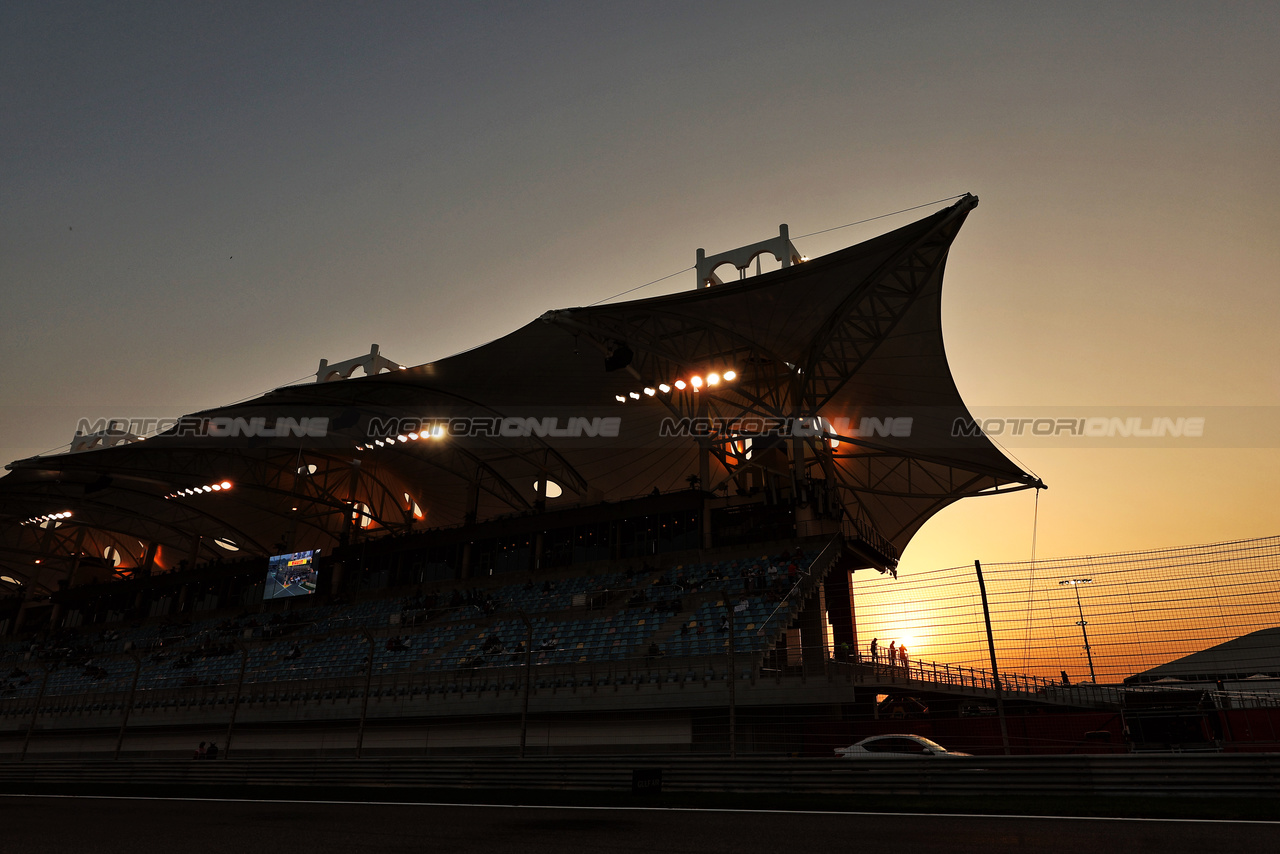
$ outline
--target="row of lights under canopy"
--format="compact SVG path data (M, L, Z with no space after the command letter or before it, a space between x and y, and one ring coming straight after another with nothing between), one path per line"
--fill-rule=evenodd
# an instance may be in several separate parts
M643 387L642 392L631 391L626 395L619 394L615 395L615 400L620 403L625 403L629 400L640 400L642 396L654 397L658 394L670 394L673 390L682 391L690 388L694 392L698 392L705 387L714 387L719 385L723 382L734 382L738 376L735 370L729 369L722 373L710 372L703 376L699 374L692 375L686 380L680 377L669 384L665 382L658 383L656 387L650 386Z

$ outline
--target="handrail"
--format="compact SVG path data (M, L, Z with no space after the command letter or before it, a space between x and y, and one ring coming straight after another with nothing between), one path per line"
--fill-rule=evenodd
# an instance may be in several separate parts
M758 636L763 636L767 627L776 615L785 607L789 607L788 603L794 593L801 592L800 598L802 602L810 593L816 576L825 572L830 566L814 571L825 558L829 564L835 560L843 543L843 537L837 534L830 539L826 545L805 569L797 573L797 581L787 593L779 602L772 613L766 618L756 632Z

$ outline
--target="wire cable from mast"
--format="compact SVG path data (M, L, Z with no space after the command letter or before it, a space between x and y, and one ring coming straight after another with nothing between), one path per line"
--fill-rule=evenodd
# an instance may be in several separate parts
M961 198L967 194L963 193L954 196L910 207L893 212L884 214L850 223L797 236L790 238L794 241L874 221L894 216L922 208Z
M634 292L666 280L680 274L694 270L696 265L675 272L654 280L591 303L586 307L592 307L608 301Z
M961 198L967 194L962 193L957 195L913 206L896 211L860 220L843 225L817 231L791 238L793 240L798 240L894 216L949 201ZM696 269L696 265L675 272L635 287L623 291L589 304L587 307L592 307L656 284L676 276Z

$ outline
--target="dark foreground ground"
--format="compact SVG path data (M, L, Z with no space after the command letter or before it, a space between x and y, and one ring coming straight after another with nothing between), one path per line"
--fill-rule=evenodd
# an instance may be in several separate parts
M833 812L700 810L668 808L289 802L136 799L104 797L0 795L0 851L70 854L179 850L187 854L206 852L271 852L275 854L335 854L417 852L483 854L510 852L689 852L699 854L866 851L945 852L1063 852L1093 854L1108 852L1263 852L1280 850L1280 824L1154 819L1058 818Z

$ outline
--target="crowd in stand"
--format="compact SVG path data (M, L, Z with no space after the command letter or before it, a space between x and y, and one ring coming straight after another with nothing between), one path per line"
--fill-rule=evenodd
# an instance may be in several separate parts
M668 629L679 636L730 633L728 616L705 617L706 604L690 605L689 599L703 594L724 596L737 614L785 599L808 567L804 553L787 551L775 556L658 568L644 561L601 574L524 580L503 586L420 590L400 599L353 601L349 595L334 596L323 605L193 622L190 618L167 619L97 632L64 630L21 645L9 644L6 654L37 660L40 673L76 668L85 688L113 676L126 687L135 670L133 661L102 659L130 648L144 657L143 688L219 684L240 665L212 665L208 661L240 653L242 637L273 640L297 634L298 640L285 646L258 645L250 664L266 673L276 662L291 663L311 656L316 637L330 637L346 626L375 629L395 624L418 631L382 638L375 661L403 669L418 658L395 657L404 653L439 654L443 646L476 627L462 623L480 621L480 633L470 649L431 666L472 667L522 663L530 652L537 663L578 661L585 626L609 625L609 638L598 641L595 654L601 654L607 641L610 656L667 655L654 632L670 617L696 606L699 617ZM518 625L499 632L492 617L524 611L542 614L531 645ZM32 685L32 675L19 663L0 684L0 693L12 694ZM324 654L355 655L348 646L330 646ZM297 667L281 668L288 678L306 678ZM448 632L422 633L426 627L451 627ZM601 612L597 617L579 618L583 610ZM170 676L160 674L157 666L179 671ZM359 664L370 664L367 650ZM317 659L316 674L324 673Z

